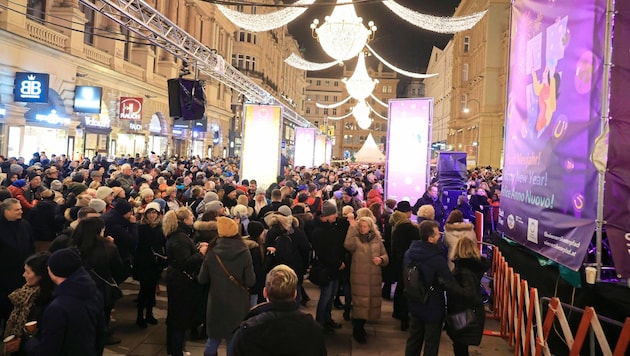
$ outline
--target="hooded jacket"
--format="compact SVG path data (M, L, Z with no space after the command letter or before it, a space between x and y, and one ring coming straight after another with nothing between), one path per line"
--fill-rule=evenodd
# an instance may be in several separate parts
M390 225L392 226L391 239L391 246L392 256L390 256L391 264L391 271L394 281L400 281L402 274L403 258L405 253L409 248L412 241L419 239L419 231L417 226L410 221L404 213L397 211L395 211L390 218Z
M454 250L458 240L461 238L469 238L476 242L477 240L473 224L465 222L457 222L453 223L445 224L444 230L445 236L445 241L447 245L448 249L448 265L450 270L453 270L455 266L452 261L454 254Z
M105 319L102 296L97 291L96 285L86 270L82 266L54 289L52 301L45 310L42 319L40 337L31 339L25 344L28 355L84 355L89 356L101 354L104 346Z

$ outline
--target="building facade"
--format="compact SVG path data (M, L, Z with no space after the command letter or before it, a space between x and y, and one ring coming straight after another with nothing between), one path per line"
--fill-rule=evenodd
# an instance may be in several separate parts
M317 107L316 103L331 105L346 99L349 95L341 78L323 78L308 75L307 80L306 93L305 118L332 138L333 142L332 155L334 159L351 159L361 148L370 133L383 152L386 148L387 134L387 121L373 113L369 114L372 122L368 129L361 129L352 115L352 110L357 104L357 100L352 98L338 107L325 109ZM396 98L396 91L399 80L396 73L383 70L383 65L379 63L376 70L368 66L368 77L379 80L372 93L375 98L368 97L366 101L377 113L386 119L388 108L380 104L379 101L386 105L389 100ZM344 67L342 77L347 78L351 77L353 70Z
M501 167L503 154L505 117L506 89L508 68L510 0L486 0L482 1L464 0L456 10L454 16L460 16L486 10L487 13L472 29L456 33L452 41L453 51L451 111L448 127L447 145L453 149L468 152L468 167L483 166Z
M453 42L449 41L443 50L433 46L433 48L427 68L427 73L437 73L437 76L424 79L425 87L425 96L434 98L434 102L433 119L431 128L432 146L432 160L436 159L438 150L458 150L459 148L448 144L448 137L452 134L449 129L451 114L451 101L453 93L452 81L453 53Z
M78 0L44 1L22 0L0 0L0 39L4 55L0 59L0 154L29 157L34 152L44 151L50 154L66 154L72 158L145 154L151 151L161 154L196 155L202 156L227 154L227 148L235 146L239 128L237 108L243 103L232 89L214 79L197 74L194 62L186 65L163 49L144 40L122 26L81 4ZM213 49L229 63L234 54L251 57L259 55L255 53L248 54L236 44L235 38L241 39L239 29L222 15L213 4L204 1L178 0L147 0L146 2L209 48ZM278 46L266 46L267 37L274 37L272 33L262 34L265 57L258 60L260 76L270 78L265 88L277 98L282 98L281 93L287 93L284 104L301 103L304 99L297 94L304 90L304 71L285 69L282 60L288 50L297 46L284 29L277 30L284 35L277 39ZM194 130L188 122L175 121L169 117L167 79L179 77L204 80L206 100L204 130ZM29 102L15 95L24 86L41 85L40 79L47 79L48 88L39 102ZM100 96L93 99L99 109L93 110L77 109L77 92L80 87L96 88ZM18 76L27 75L25 80L17 82Z

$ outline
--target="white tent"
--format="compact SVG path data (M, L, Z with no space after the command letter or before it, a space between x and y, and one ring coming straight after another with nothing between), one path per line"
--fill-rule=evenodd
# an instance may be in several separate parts
M385 155L380 151L376 143L373 138L372 134L370 133L361 149L359 150L355 156L355 162L362 163L384 163L386 159Z

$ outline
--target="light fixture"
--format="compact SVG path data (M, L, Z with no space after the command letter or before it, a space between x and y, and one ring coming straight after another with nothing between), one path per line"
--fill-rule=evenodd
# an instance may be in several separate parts
M278 11L262 14L248 14L233 10L224 5L216 4L217 8L221 11L226 18L241 28L253 32L261 32L271 30L288 24L307 10L307 6L313 4L316 0L299 0L290 7Z
M337 4L330 16L326 16L322 25L318 27L319 22L316 18L310 26L313 37L317 38L324 51L333 58L339 61L343 61L351 58L355 56L360 52L377 29L372 21L368 22L369 29L363 25L363 19L357 16L351 0L337 0Z
M370 127L372 123L372 119L368 118L370 117L364 117L366 118L357 119L357 123L360 128L364 130L368 130Z
M470 29L486 14L487 10L465 16L457 17L441 17L422 14L405 7L391 0L384 0L383 4L401 18L415 26L431 31L439 33L450 33L450 34Z
M356 120L358 125L361 129L366 130L371 126L372 120L369 116L371 110L369 106L361 99L353 109L352 113Z
M345 83L347 90L350 96L360 101L364 100L371 95L378 80L371 79L368 74L365 63L364 53L360 52L358 56L357 64L354 72L350 79L342 79L342 82Z

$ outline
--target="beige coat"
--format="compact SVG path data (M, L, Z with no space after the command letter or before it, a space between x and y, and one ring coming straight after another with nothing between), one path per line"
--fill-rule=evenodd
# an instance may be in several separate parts
M444 227L445 238L445 242L448 247L448 265L451 272L454 268L454 265L452 261L454 256L454 250L458 239L466 237L471 239L474 241L478 241L474 229L474 224L467 222L459 222L457 223L446 224Z
M359 237L357 228L350 227L344 242L344 247L352 253L352 261L350 275L352 298L352 317L357 319L372 320L380 319L382 298L381 289L382 278L381 275L381 266L388 265L389 259L380 235L377 230L372 240L363 242ZM379 267L371 260L375 257L381 257L383 261Z

